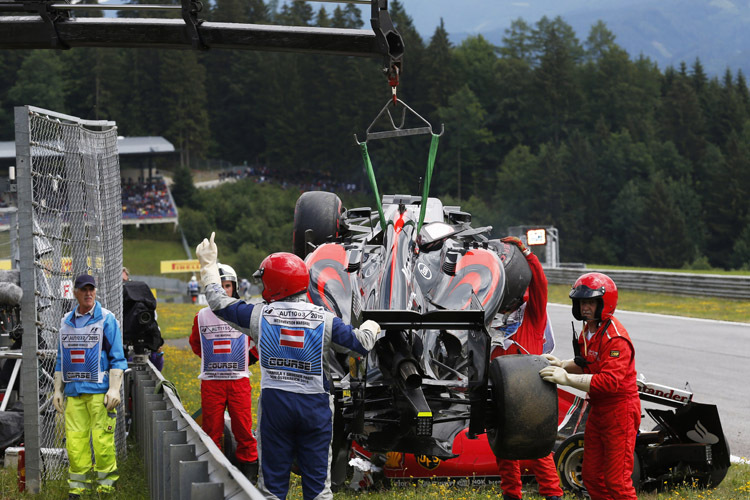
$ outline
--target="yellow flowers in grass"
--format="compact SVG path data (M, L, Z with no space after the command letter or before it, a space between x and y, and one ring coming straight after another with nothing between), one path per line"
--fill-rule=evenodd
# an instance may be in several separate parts
M192 327L194 317L197 312L204 307L196 304L166 303L158 303L156 311L157 313L157 319L161 332L162 338L167 339L171 339L185 337L189 337Z

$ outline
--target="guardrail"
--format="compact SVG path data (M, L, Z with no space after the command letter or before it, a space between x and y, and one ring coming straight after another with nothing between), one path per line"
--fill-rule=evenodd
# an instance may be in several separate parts
M186 411L174 391L170 388L161 374L148 360L136 361L128 371L125 390L132 396L131 432L134 432L140 444L147 475L151 500L216 500L225 499L238 500L253 499L262 500L263 496L229 460Z
M750 299L750 276L678 273L647 271L634 271L599 269L562 268L545 268L544 271L549 283L572 285L578 277L587 272L603 272L613 279L619 289L628 290L636 290L681 295L721 297L739 299Z

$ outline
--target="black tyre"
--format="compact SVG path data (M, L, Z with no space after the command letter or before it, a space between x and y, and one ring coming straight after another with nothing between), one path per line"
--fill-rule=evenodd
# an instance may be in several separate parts
M311 191L303 193L298 199L295 208L293 232L293 250L296 255L304 259L308 252L305 243L305 234L307 230L312 230L312 243L316 245L323 244L329 237L337 237L339 233L340 216L342 212L342 202L336 194L322 191Z
M558 446L554 456L555 463L561 482L563 488L579 495L583 494L585 490L582 477L582 470L584 450L584 433L578 433L570 436ZM641 491L641 466L640 459L637 453L634 453L633 471L631 477L634 486L637 491Z
M538 373L543 367L548 366L547 360L540 356L530 355L512 355L496 357L491 363L489 375L492 383L493 404L495 412L495 422L488 429L488 437L490 445L497 458L508 459L529 459L545 457L553 450L557 433L557 422L558 410L556 385L543 381Z

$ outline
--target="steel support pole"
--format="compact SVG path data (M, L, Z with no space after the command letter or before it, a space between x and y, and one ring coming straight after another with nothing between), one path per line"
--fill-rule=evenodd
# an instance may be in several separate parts
M31 493L36 493L40 490L41 476L39 406L39 380L38 339L36 305L35 256L32 219L33 185L31 174L30 128L29 111L27 107L15 107L15 129L17 186L18 192L19 269L23 297L21 303L21 321L23 328L23 338L22 353L24 361L22 365L21 380L23 388L24 430L26 478L26 489Z

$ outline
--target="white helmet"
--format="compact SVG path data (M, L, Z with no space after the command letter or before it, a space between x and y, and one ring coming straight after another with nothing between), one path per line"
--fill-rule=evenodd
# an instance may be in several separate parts
M232 281L236 285L238 281L236 272L234 270L231 266L219 263L218 268L221 281Z
M197 281L196 276L194 275L192 275L190 281Z

